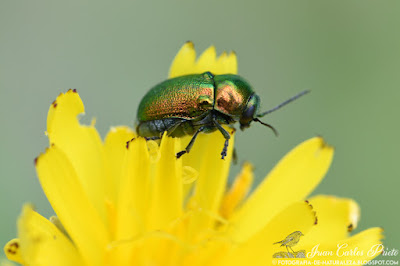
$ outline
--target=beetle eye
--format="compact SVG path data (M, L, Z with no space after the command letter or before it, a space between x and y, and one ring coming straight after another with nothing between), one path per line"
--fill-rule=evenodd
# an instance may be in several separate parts
M254 105L247 107L246 109L243 113L242 115L242 119L249 121L253 120L254 114L256 109Z
M241 115L240 120L240 127L242 130L249 127L251 122L252 121L253 121L258 107L259 99L257 95L253 94L250 98L244 110Z
M244 111L241 116L240 121L241 126L240 127L242 130L250 126L250 122L253 120L256 109L257 108L253 105L249 105Z

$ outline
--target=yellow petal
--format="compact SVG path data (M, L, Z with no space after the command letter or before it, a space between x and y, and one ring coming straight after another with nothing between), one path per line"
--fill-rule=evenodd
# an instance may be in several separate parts
M194 44L192 42L188 41L182 47L175 57L170 68L169 77L170 78L191 74L195 73L195 66L196 52L194 48Z
M32 210L32 206L25 205L18 221L18 234L20 239L21 253L23 260L29 265L61 265L84 265L80 255L76 248L66 236L54 225L51 222Z
M146 216L149 200L150 172L150 159L148 149L144 138L135 138L129 142L125 159L121 163L123 167L122 177L119 188L116 219L115 237L116 243L111 245L108 256L110 261L112 261L111 265L121 265L125 262L130 261L133 253L132 239L144 233L146 228Z
M11 240L4 246L4 252L8 259L16 262L22 264L24 264L21 253L20 240L16 238Z
M204 72L209 71L215 74L218 67L217 62L215 46L211 46L208 48L201 54L196 63L196 73L202 73Z
M226 73L230 73L226 71L228 66L226 64L228 57L228 53L225 51L217 58L216 63L219 67L221 72Z
M109 237L104 224L93 204L89 199L82 186L81 181L78 177L73 167L66 156L56 145L52 145L45 153L40 155L36 161L36 167L40 182L47 197L57 215L74 242L81 252L86 263L92 265L101 265L103 258L98 254L102 254L105 247L109 241Z
M196 73L201 73L209 71L215 75L230 74L237 74L237 61L236 54L232 52L228 55L225 51L217 58L216 51L214 46L210 46L209 48L205 50L198 60L196 64Z
M280 247L280 245L275 243L284 239L293 232L298 231L305 235L307 235L316 222L316 215L311 205L308 202L302 201L292 204L277 215L260 231L243 244L239 244L236 249L233 249L230 257L229 255L229 262L225 265L243 265L247 264L246 261L253 265L267 265L271 262L273 254L280 251L285 251L285 248ZM302 235L300 238L300 243L302 240Z
M318 242L331 242L335 240L340 240L345 239L350 231L356 228L360 214L360 209L356 202L350 199L340 198L332 196L319 196L313 197L309 200L311 204L317 212L318 220L318 224L304 239L303 244L310 243L310 244Z
M186 154L181 157L181 160L183 160L183 164L186 169L191 169L192 176L194 176L193 181L197 181L199 177L199 172L202 167L204 157L203 155L207 148L208 147L206 142L207 138L206 134L200 133L197 138L192 149L191 149L190 153ZM191 182L187 183L185 178L184 183L183 192L183 196L186 200L193 191L193 188L197 182ZM182 150L190 141L193 136L185 136L181 138L181 144Z
M186 42L182 47L176 56L172 64L170 69L169 78L191 74L199 74L204 72L209 71L215 75L228 74L237 74L237 59L236 54L232 52L228 54L224 51L217 59L215 47L211 46L202 53L196 62L196 52L194 46L192 42Z
M217 60L218 70L217 68L216 73L229 74L236 74L238 73L237 68L237 58L235 53L234 52L230 52L229 54L225 52L223 52L219 58Z
M182 188L183 184L182 175L182 160L176 159L176 153L180 151L180 139L164 136L161 141L160 148L160 160L156 163L154 176L150 179L152 180L151 189L151 201L149 205L148 216L148 229L153 230L162 229L173 220L179 217L182 213Z
M227 57L223 62L224 68L224 73L237 74L238 72L238 70L237 57L235 52L230 52Z
M145 230L145 219L148 208L150 179L150 161L148 149L144 138L136 138L129 142L127 150L126 158L122 163L124 169L122 179L120 183L117 212L118 220L117 229L118 231L116 239L131 238Z
M51 216L49 219L49 221L57 227L59 231L63 233L64 235L68 236L68 232L65 229L61 222L57 216Z
M232 243L227 239L220 237L216 237L213 239L209 239L210 241L205 242L195 248L188 254L184 258L184 262L180 265L201 266L207 265L212 266L221 266L222 261L226 258L226 255L232 245ZM247 263L243 265L253 265Z
M84 106L77 92L70 90L66 94L61 93L53 103L49 110L47 120L47 132L50 144L56 144L65 154L70 161L86 193L100 214L104 222L106 222L106 216L104 200L105 196L108 197L106 187L107 182L104 164L106 163L103 151L103 146L99 135L93 125L89 126L80 125L77 116L84 112Z
M225 128L228 132L232 133L229 143L226 159L221 159L221 153L225 140L221 133L217 131L209 134L202 134L196 141L191 152L187 155L188 157L193 156L199 160L201 158L199 165L189 165L195 169L198 167L199 176L195 186L192 198L190 200L190 208L197 211L200 211L201 218L193 219L197 223L191 228L195 231L199 231L199 227L208 227L215 219L219 214L219 208L225 189L227 181L234 143L234 135L229 128ZM207 157L203 155L207 153Z
M232 217L231 222L236 225L230 233L235 241L243 241L257 232L268 223L273 216L292 203L303 199L318 185L326 173L331 163L333 155L333 148L327 145L322 138L316 137L302 143L286 155L275 167L268 175L239 211Z
M129 127L123 126L111 128L105 139L104 146L105 154L107 161L107 188L111 197L112 202L116 202L117 195L119 187L119 184L122 178L123 164L120 162L123 162L125 158L127 150L126 146L128 141L135 137L134 131L129 128Z
M250 189L253 182L254 177L253 172L253 167L250 163L246 162L243 166L240 174L236 177L234 182L230 190L224 195L220 208L220 212L222 216L226 219L230 217L233 212L243 200L247 195Z

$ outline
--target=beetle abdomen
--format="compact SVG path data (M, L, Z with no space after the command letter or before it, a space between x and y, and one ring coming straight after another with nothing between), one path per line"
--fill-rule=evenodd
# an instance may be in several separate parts
M139 105L137 117L139 122L157 120L169 118L194 119L213 107L214 95L214 84L213 75L207 72L207 73L184 76L167 80L153 87L144 97Z
M175 118L166 118L168 119L163 119L141 122L137 127L137 132L139 136L148 137L161 137L163 132L168 132L169 135L173 137L180 137L188 135L193 135L199 128L204 126L204 132L212 132L216 130L216 127L208 121L201 121L190 120Z
M175 126L175 125L179 125L186 120L182 119L176 118L165 118L167 119L162 119L149 121L141 122L140 123L137 127L137 132L139 136L148 137L160 136L163 132L168 130Z

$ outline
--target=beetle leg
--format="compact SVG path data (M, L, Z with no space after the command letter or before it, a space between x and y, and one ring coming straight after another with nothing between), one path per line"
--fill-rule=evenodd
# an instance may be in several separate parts
M176 129L182 124L186 121L183 120L178 122L177 122L168 128L166 130L168 136L172 136L171 135L175 130Z
M224 158L227 154L227 150L229 143L230 135L218 122L214 120L215 121L213 121L215 125L222 134L224 136L225 140L224 146L222 151L221 154L222 157L220 158L224 159Z
M144 137L146 141L153 140L157 140L162 138L159 136L153 136L151 137Z
M201 127L195 132L188 145L186 146L185 150L181 151L176 154L177 159L179 159L183 154L188 153L189 153L196 139L198 134L202 131L203 131L205 127L203 126Z

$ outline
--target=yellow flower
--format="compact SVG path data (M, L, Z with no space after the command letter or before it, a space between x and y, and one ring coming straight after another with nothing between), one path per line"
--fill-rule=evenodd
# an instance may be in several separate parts
M159 144L136 136L131 128L124 126L112 128L103 143L93 124L86 126L79 123L77 116L84 112L84 106L77 92L70 90L64 94L60 94L50 107L47 120L47 131L50 147L35 160L36 168L42 187L57 216L47 219L35 212L31 205L25 205L18 220L18 238L9 241L3 249L9 259L25 265L146 265L272 265L273 257L310 252L317 243L320 251L336 251L338 244L348 244L345 250L356 249L364 254L323 254L310 259L350 259L369 260L376 256L366 253L372 246L380 243L382 229L372 228L350 237L348 232L356 228L359 217L359 209L355 201L327 196L318 196L304 201L328 171L333 155L333 149L318 136L302 143L287 154L266 177L254 192L247 196L253 180L252 166L246 163L231 188L227 190L227 178L232 155L233 137L225 160L220 160L220 153L224 140L220 133L201 134L191 152L177 160L175 154L185 146L189 138L172 138L164 136ZM193 44L188 42L181 49L171 66L170 77L210 71L216 74L237 73L236 54L224 53L217 59L214 46L207 49L197 61ZM299 230L302 236L291 244L292 253L288 246L272 245Z

